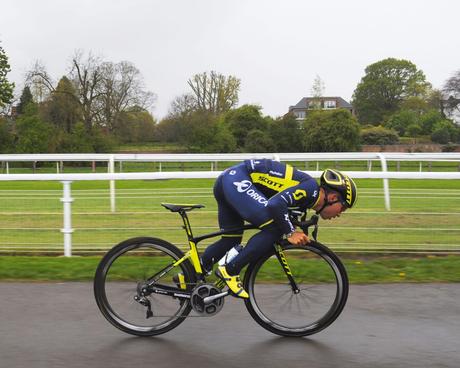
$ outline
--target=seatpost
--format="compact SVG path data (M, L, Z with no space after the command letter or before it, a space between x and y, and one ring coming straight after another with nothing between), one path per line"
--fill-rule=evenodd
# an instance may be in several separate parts
M187 215L185 210L180 210L179 213L181 216L183 220L184 225L183 227L186 231L188 238L189 241L193 240L193 236L191 226Z

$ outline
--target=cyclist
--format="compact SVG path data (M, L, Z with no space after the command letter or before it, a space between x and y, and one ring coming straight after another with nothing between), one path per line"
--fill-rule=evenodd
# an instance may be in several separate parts
M244 289L238 275L244 266L270 251L273 247L274 242L283 237L295 245L304 245L310 241L306 234L296 231L289 218L288 208L295 207L302 211L312 208L324 219L331 219L338 216L347 209L353 207L357 198L357 188L352 179L336 170L326 169L322 174L319 186L314 178L286 164L267 159L247 160L240 164L227 169L217 178L214 187L214 193L218 206L218 220L221 230L229 230L243 226L245 220L262 230L251 237L240 253L226 264L217 268L216 275L226 282L233 294L241 298L249 298L248 294ZM202 266L207 271L232 248L242 242L243 230L224 234L221 239L208 247L201 257Z

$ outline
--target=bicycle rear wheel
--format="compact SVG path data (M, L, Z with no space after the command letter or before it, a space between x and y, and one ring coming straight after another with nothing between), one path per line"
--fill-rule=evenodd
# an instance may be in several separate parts
M147 315L148 307L134 299L139 296L139 289L148 279L162 270L168 270L158 281L162 285L176 288L181 286L172 278L180 273L184 276L185 288L189 292L196 281L195 273L189 261L187 260L169 270L167 269L184 256L183 252L173 245L160 239L150 238L134 238L125 241L116 246L103 257L96 271L94 282L94 292L97 304L104 317L114 326L127 333L140 336L151 336L164 333L178 326L190 312L191 308L189 300L160 294L153 293L145 297L146 303L150 303L152 316Z
M245 300L246 306L253 319L266 329L276 334L284 336L306 336L319 332L328 326L339 316L345 305L348 295L348 279L345 268L340 260L331 250L316 241L303 246L284 245L283 252L299 291L295 293L283 267L275 255L269 255L249 265L245 275L244 285L249 294L250 298Z

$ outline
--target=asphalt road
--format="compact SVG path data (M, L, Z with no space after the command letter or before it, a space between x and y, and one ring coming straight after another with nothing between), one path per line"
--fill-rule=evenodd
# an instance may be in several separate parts
M281 367L285 368L300 367L393 367L446 367L459 368L460 361L460 284L351 285L348 304L339 319L327 329L309 338L284 338L273 335L261 328L250 317L241 301L228 297L224 308L217 316L210 318L190 318L174 330L160 337L150 338L131 337L116 329L103 319L94 302L91 283L1 283L0 288L0 368L64 367L68 368L115 367Z

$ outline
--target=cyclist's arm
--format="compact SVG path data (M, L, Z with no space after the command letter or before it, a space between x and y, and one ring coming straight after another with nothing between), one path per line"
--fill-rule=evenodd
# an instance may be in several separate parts
M285 190L278 193L269 199L267 206L276 225L279 227L283 234L287 235L295 231L295 228L289 219L288 208L293 207L309 208L315 203L319 194L319 188L317 182L312 178L311 178Z

